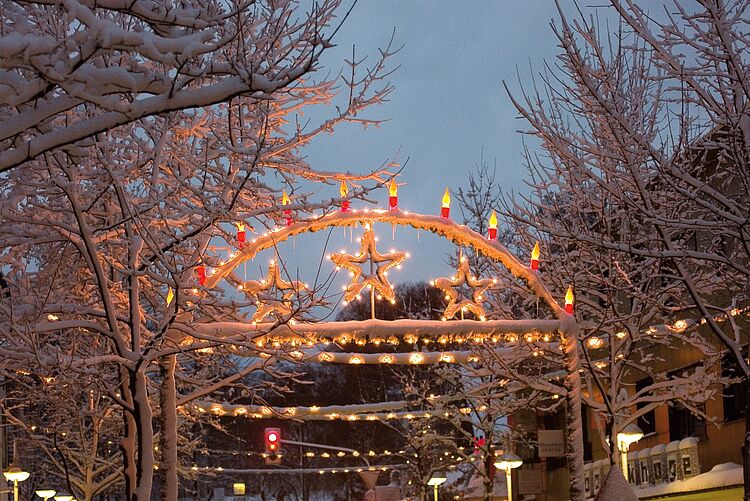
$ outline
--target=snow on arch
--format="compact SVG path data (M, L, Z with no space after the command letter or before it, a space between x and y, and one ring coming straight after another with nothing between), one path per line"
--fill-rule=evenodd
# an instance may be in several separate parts
M398 209L390 210L377 209L371 210L366 209L347 212L334 212L315 218L297 221L288 226L278 227L245 243L244 248L222 265L216 268L206 281L206 287L215 287L220 280L230 275L237 266L254 257L261 251L271 248L295 235L320 231L332 227L354 226L364 223L384 223L402 226L409 226L416 229L429 231L445 238L456 244L474 248L478 253L503 265L516 277L525 281L532 293L547 303L557 318L563 321L573 321L551 294L540 278L539 273L522 264L507 248L497 241L490 241L481 234L464 225L459 224L452 220L435 216L410 213Z

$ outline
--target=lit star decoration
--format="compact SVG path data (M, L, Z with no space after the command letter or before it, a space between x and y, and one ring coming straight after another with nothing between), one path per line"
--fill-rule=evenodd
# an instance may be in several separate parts
M252 318L253 322L259 322L271 314L278 319L291 316L293 312L291 298L307 288L306 284L298 281L287 281L282 278L277 261L273 258L270 262L267 276L261 281L250 280L243 283L240 288L247 296L255 300L257 308ZM271 294L263 294L274 291L281 293L281 299L277 299Z
M376 238L372 227L368 224L361 239L361 246L360 251L356 256L342 253L331 254L330 259L335 265L349 270L353 275L352 279L345 292L344 301L348 302L358 297L364 287L371 287L389 301L395 301L395 293L392 285L387 278L387 273L391 268L399 266L408 256L405 252L393 252L386 254L380 254L376 248ZM370 261L375 264L375 274L367 273L362 269L362 265Z
M479 279L472 274L469 265L468 259L462 256L456 275L452 278L439 278L434 280L433 285L445 293L446 298L449 302L443 315L443 320L447 320L453 318L458 313L462 311L468 311L473 313L482 321L486 320L485 310L482 305L483 297L483 293L497 281L489 278L485 279ZM472 289L472 299L464 298L459 299L460 295L458 288L465 284Z

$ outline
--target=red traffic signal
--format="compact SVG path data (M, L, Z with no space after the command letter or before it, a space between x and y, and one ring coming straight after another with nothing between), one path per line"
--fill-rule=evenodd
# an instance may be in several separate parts
M271 454L278 454L280 449L281 437L281 430L278 428L265 428L264 436L265 452Z

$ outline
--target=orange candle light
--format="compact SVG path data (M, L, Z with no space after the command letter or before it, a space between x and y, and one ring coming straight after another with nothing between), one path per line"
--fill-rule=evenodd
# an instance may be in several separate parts
M290 209L284 209L283 213L285 217L285 223L287 227L293 224L292 214ZM285 190L284 189L282 199L282 206L285 206L289 204L290 200Z
M446 188L443 198L442 197L441 216L442 218L446 219L450 217L450 197L449 190L450 189Z
M205 265L201 262L196 266L195 270L198 277L198 281L200 285L204 285L206 280L206 269Z
M394 210L398 208L398 198L397 193L398 189L394 179L392 177L389 187L389 210Z
M531 252L531 261L530 266L532 270L538 271L539 267L540 248L537 240Z
M565 298L565 311L569 314L573 314L574 310L574 294L571 286L569 286L566 293Z
M346 182L342 179L340 187L340 196L343 198L348 195L348 188ZM350 212L350 204L349 200L343 200L341 204L341 212Z
M489 223L488 236L490 240L496 240L497 236L497 220L496 213L494 209L489 219Z
M241 250L242 249L246 240L246 236L245 227L244 223L238 221L237 225L237 229L236 236L238 242L238 246Z

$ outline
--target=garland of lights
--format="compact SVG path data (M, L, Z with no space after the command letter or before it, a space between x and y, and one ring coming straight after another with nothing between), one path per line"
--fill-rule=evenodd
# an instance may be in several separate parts
M299 234L319 231L335 226L355 226L361 224L371 225L377 222L395 225L410 226L418 230L426 230L445 237L460 246L472 247L481 254L489 258L502 263L513 275L526 281L532 291L547 303L556 315L561 318L564 311L539 279L538 271L522 264L501 244L497 240L488 238L476 232L465 225L461 225L445 217L412 214L394 207L392 210L348 210L344 212L334 212L321 216L294 222L287 226L279 226L243 244L243 248L236 253L230 255L228 260L220 262L218 267L206 272L205 286L209 288L215 287L220 280L225 278L235 283L242 283L241 279L233 275L233 270L239 265L255 256L260 251L276 247L279 243Z
M441 345L471 343L475 344L508 342L513 343L522 338L528 342L549 342L560 341L556 333L562 332L562 321L546 319L508 320L487 320L482 322L473 320L457 320L451 321L402 319L390 321L371 319L362 321L306 323L291 322L279 325L267 323L221 322L189 324L176 321L171 328L182 336L182 345L189 345L198 340L216 340L249 342L262 349L278 349L284 346L296 347L335 344L344 345L351 343L362 346L369 344L376 345L424 344L437 343Z
M320 406L277 407L260 405L198 402L189 404L184 407L198 413L208 413L221 416L227 415L242 416L258 419L273 418L280 418L306 420L346 420L350 421L365 420L407 419L425 418L450 415L446 412L433 410L425 411L405 411L395 412L413 404L407 401L394 401L363 404ZM449 403L464 398L457 395L448 396L431 396L427 398L430 403Z
M211 474L260 474L264 475L273 474L291 474L295 473L320 474L353 473L359 473L367 471L386 471L404 467L406 465L400 464L394 465L383 465L359 467L337 468L296 468L252 469L241 469L193 465L190 470L198 473Z

